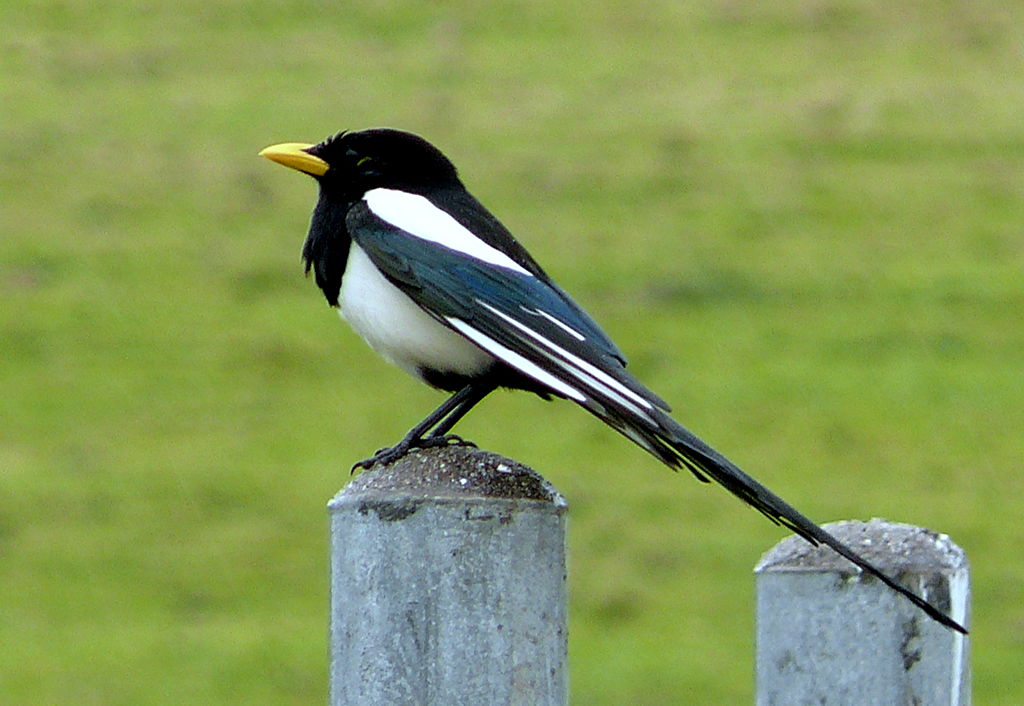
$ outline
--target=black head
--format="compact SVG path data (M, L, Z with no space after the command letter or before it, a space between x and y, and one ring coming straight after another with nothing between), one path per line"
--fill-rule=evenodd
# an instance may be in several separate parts
M375 187L396 188L413 192L423 192L459 183L455 167L442 152L419 136L399 130L378 128L352 132L342 132L304 151L327 162L328 168L325 173L317 177L323 187L328 189L337 188L356 197Z
M332 305L337 305L340 285L350 244L346 221L350 209L371 189L387 188L427 195L450 189L464 190L458 178L455 167L440 151L425 140L413 134L393 129L369 129L355 132L342 132L315 145L300 143L282 143L265 148L260 154L270 160L313 176L319 183L320 191L303 251L307 271L315 269L317 282Z

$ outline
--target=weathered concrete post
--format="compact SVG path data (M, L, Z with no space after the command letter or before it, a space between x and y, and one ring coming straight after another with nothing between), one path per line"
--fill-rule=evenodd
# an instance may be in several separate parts
M796 536L784 540L763 556L757 567L757 705L762 706L801 704L910 704L926 706L968 706L970 702L969 638L929 619L918 608L825 547L815 548ZM836 522L824 528L883 570L910 587L960 623L967 625L970 593L969 567L964 552L946 536L908 525L875 520L868 522Z
M362 474L330 501L331 550L330 704L361 706L517 704L563 706L568 700L566 664L567 630L564 497L534 471L501 456L465 447L447 447L416 452L388 467L372 469Z

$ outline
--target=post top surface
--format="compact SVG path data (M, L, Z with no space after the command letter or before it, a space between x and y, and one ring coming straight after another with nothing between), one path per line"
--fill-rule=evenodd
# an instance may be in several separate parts
M425 498L461 498L474 497L487 499L531 500L548 502L564 508L566 502L562 495L545 479L534 470L520 463L494 453L467 446L448 446L436 448L415 450L388 466L375 466L359 475L334 497L330 505L367 495L389 495Z
M932 572L936 569L954 571L968 567L965 552L947 536L924 528L875 518L868 522L854 521L842 521L822 525L825 530L882 570L893 572L916 571ZM756 573L768 572L857 570L852 563L825 546L814 546L796 535L784 539L763 555L755 568Z

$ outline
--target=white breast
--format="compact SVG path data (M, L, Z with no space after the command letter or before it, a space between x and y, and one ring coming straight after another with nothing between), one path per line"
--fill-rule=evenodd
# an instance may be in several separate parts
M339 313L372 348L388 361L418 377L420 368L470 375L482 372L494 361L493 357L463 337L429 316L399 289L385 279L363 250L354 241L351 246L339 297Z

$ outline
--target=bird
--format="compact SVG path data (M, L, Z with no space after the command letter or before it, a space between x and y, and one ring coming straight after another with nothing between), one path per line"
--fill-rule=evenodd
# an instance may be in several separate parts
M673 469L686 469L702 482L714 481L770 519L816 545L826 545L903 596L940 624L967 635L965 627L890 577L797 510L672 418L670 406L626 370L627 359L597 323L555 282L502 223L467 190L453 162L439 149L415 133L388 128L342 131L316 144L290 142L267 146L258 155L313 177L320 188L301 255L307 276L311 271L328 304L384 359L450 396L395 444L354 465L353 470L396 461L414 449L470 443L449 432L478 403L498 388L530 391L545 399L559 398L572 401Z

